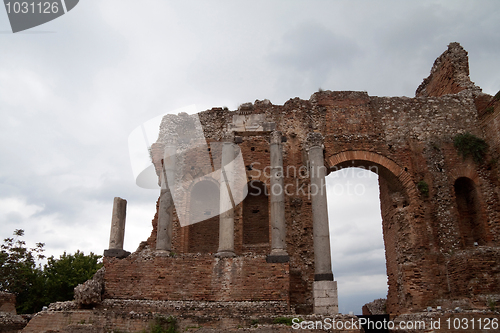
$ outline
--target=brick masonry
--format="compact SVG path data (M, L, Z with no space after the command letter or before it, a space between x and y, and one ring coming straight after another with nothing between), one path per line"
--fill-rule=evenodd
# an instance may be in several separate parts
M289 302L289 272L288 263L267 263L264 256L260 255L248 256L241 256L234 258L215 258L209 254L181 254L173 256L156 256L153 252L148 256L142 255L132 255L124 259L118 259L106 257L104 262L106 270L105 279L105 298L118 299L178 300L219 301L280 301Z
M270 250L269 214L255 207L266 208L262 197L251 202L244 201L235 207L235 259L213 259L213 254L217 249L218 221L217 217L194 226L180 227L178 219L174 217L172 249L177 254L173 258L154 256L157 216L153 219L151 236L127 259L106 258L106 297L123 299L182 300L286 300L295 313L311 313L313 309L314 262L311 199L308 193L307 154L304 146L308 132L318 132L323 135L325 163L329 172L352 166L363 167L379 174L382 221L389 289L387 299L387 309L391 314L420 311L428 306L472 299L479 301L467 303L472 307L484 308L487 295L500 295L500 257L497 252L500 241L499 204L500 102L470 82L467 53L458 43L452 43L436 61L429 76L417 89L416 97L373 97L364 92L340 91L321 91L313 94L309 100L294 98L281 105L274 105L267 100L255 102L238 111L216 108L198 113L207 142L220 142L229 128L234 128L245 163L247 182L258 181L269 190L269 134L264 123L257 131L248 131L242 124L233 125L233 117L259 119L274 125L286 138L283 148L287 245L290 262L285 264L267 264L264 257ZM487 141L489 149L484 163L480 164L459 155L453 144L453 136L467 131ZM194 179L201 169L211 166L200 166L199 156L191 152L182 160ZM420 191L417 185L422 181L429 185L428 196ZM185 205L177 209L188 209L197 195L193 193ZM473 208L463 208L463 198L473 200ZM469 194L461 184L469 184L475 194ZM162 156L153 154L156 167ZM475 234L476 241L467 240L470 234ZM162 143L162 128L158 144Z

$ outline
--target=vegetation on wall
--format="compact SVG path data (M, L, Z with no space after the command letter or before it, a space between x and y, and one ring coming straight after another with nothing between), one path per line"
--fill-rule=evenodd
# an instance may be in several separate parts
M417 185L417 188L424 197L428 197L429 195L429 187L427 183L425 181L421 180Z
M483 139L479 138L474 135L470 133L466 132L466 133L456 135L453 139L454 146L458 151L459 153L464 159L469 156L473 158L476 163L482 163L484 160L488 146L488 145Z
M495 100L500 100L500 90L499 90L494 97Z
M176 317L172 316L166 317L161 315L157 315L153 323L151 323L150 328L147 332L152 333L177 333L177 324Z

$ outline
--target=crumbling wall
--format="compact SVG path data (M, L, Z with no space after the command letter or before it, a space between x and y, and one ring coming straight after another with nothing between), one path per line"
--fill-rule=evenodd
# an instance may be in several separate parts
M4 312L9 313L16 314L16 298L14 294L9 293L0 291L0 312Z
M417 97L373 97L364 92L343 91L339 92L323 91L314 93L309 100L291 99L283 105L274 105L266 100L248 104L236 111L216 107L198 114L207 142L220 141L228 131L233 131L244 158L247 181L259 181L269 187L269 129L271 123L287 139L282 144L283 156L287 234L286 242L290 261L284 266L265 264L264 254L269 253L270 243L245 244L245 201L235 208L235 251L237 258L219 261L208 254L215 248L216 236L210 236L211 248L193 248L192 242L203 242L203 227L196 239L189 227L180 227L178 218L174 216L172 248L179 256L171 258L148 256L155 243L157 216L153 221L152 235L136 254L122 260L106 258L106 297L162 299L199 299L216 300L233 297L288 300L297 313L310 313L312 309L312 283L314 276L314 263L311 196L308 191L309 181L307 154L304 143L309 132L318 132L323 134L325 162L329 172L352 166L366 167L379 175L381 206L389 288L387 303L388 313L399 313L420 310L443 299L458 299L471 296L465 292L470 286L467 280L483 273L489 287L472 289L474 295L500 292L491 281L497 280L496 261L489 266L476 258L484 253L494 253L500 242L498 171L496 164L500 146L499 103L481 92L469 79L467 53L455 42L436 61L429 76L417 90ZM461 176L469 179L477 192L478 222L484 229L484 244L478 244L479 248L464 248L454 185ZM467 132L485 140L491 145L484 164L459 155L453 144L454 135ZM223 262L227 264L235 278L222 293L214 291L214 283L221 275L216 267ZM259 119L260 131L248 131L240 119ZM197 163L196 156L187 154L183 162L187 167ZM419 184L426 184L427 190L419 189Z
M482 91L477 87L469 79L469 70L468 53L464 50L460 44L455 42L448 45L448 49L439 57L435 61L429 75L416 90L416 97L436 97L448 94L455 94L466 89L477 92Z

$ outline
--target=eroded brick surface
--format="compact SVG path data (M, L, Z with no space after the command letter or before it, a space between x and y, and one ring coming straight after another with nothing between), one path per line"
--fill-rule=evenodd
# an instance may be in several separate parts
M254 102L238 111L216 108L198 113L207 142L220 142L229 128L234 128L245 163L247 182L256 181L269 190L269 132L264 124L255 131L250 131L240 124L232 124L234 116L254 117L274 126L287 138L282 144L283 151L287 245L290 262L285 265L270 265L265 262L265 256L270 250L269 214L260 210L270 208L257 200L237 204L234 214L236 258L219 261L213 258L218 242L218 218L193 226L181 227L176 217L174 221L172 248L178 256L171 258L150 256L155 247L157 217L153 220L151 237L132 255L124 260L106 258L106 295L113 298L183 300L286 300L296 313L311 313L313 309L312 286L314 273L313 228L305 143L308 132L318 132L323 135L325 165L329 172L352 166L363 167L379 174L381 208L389 289L386 309L393 314L420 311L428 306L465 301L471 307L486 308L486 298L500 295L500 257L497 250L500 240L499 220L498 159L500 151L500 103L484 93L469 80L467 52L453 42L446 52L436 60L430 75L417 90L417 97L373 97L364 92L340 91L322 91L313 94L309 100L294 98L281 105L274 105L267 100ZM489 149L484 163L476 163L470 158L463 158L453 144L453 136L467 131L489 143ZM189 152L183 160L185 166L196 166L191 170L193 179L204 166L195 167L201 163L198 155ZM428 185L428 194L418 189L419 181ZM177 209L188 209L190 200ZM462 203L473 200L473 205ZM229 275L233 280L224 282Z

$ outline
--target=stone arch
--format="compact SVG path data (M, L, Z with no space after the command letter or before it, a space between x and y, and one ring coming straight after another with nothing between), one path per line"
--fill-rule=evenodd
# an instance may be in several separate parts
M247 182L255 181L259 181L266 185L268 187L269 187L270 179L270 175L268 174L263 170L261 172L260 169L258 173L251 174L253 173L247 171Z
M409 173L402 167L390 159L380 154L367 151L357 150L350 151L346 151L338 153L326 159L326 162L329 172L337 166L347 167L346 162L350 162L353 166L360 166L364 167L364 163L361 161L374 163L383 167L383 172L387 174L386 170L396 177L409 200L412 202L417 195L416 188L414 183Z
M387 275L388 279L387 311L395 313L401 309L410 307L414 301L414 290L405 285L407 270L404 266L409 264L408 254L404 252L406 247L410 248L414 247L415 240L408 236L415 234L415 223L408 214L410 206L417 204L418 196L416 186L407 170L390 159L382 155L367 151L345 151L329 157L325 161L329 172L351 167L359 167L379 174L380 203L382 216L382 226L385 250Z
M479 186L479 176L476 170L476 166L473 164L467 164L467 165L457 168L452 168L451 171L451 176L455 183L458 178L463 177L469 178L476 186Z
M248 193L246 197L243 201L243 245L251 245L269 243L269 201L268 190L266 184L258 180L253 180L248 183Z
M198 220L205 215L210 216L209 218L199 222L191 223L187 226L187 252L194 253L213 253L217 252L219 240L219 214L218 210L219 204L219 187L216 181L209 177L204 177L191 184L187 197L187 209L192 220Z

